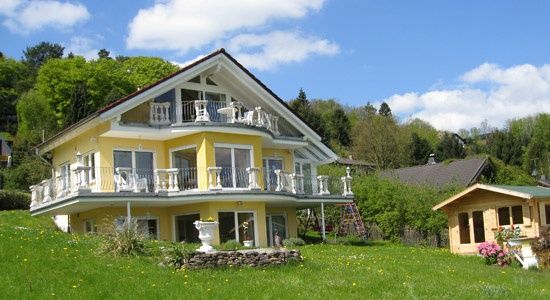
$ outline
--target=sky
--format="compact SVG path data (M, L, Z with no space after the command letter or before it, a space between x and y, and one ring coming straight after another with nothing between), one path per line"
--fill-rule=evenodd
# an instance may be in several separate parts
M283 99L293 99L302 87L309 98L336 99L345 105L356 107L387 102L396 116L403 122L416 118L425 119L438 129L455 131L479 126L484 121L493 127L504 127L507 120L550 111L550 1L450 1L296 0L150 0L116 1L104 0L82 1L52 0L0 0L0 49L7 57L21 58L26 47L45 41L63 44L66 54L72 52L94 60L99 49L106 48L114 56L157 56L178 64L183 65L222 47L249 69Z

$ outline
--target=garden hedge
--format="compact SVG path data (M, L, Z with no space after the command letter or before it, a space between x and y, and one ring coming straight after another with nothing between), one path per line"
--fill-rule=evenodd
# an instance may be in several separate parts
M29 193L19 191L9 190L0 190L0 210L20 210L18 209L28 210L30 205L31 197Z

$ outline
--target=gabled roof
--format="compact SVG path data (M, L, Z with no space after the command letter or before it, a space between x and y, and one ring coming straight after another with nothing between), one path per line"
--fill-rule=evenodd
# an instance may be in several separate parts
M321 138L320 134L290 108L286 102L279 97L269 88L222 48L214 52L153 83L117 100L102 108L85 118L59 132L44 142L37 146L38 150L42 148L58 138L92 121L98 121L102 122L107 118L112 118L112 114L118 111L133 100L143 97L149 93L156 87L161 87L181 78L180 74L184 73L209 61L218 57L224 57L228 60L254 82L262 90L275 100L282 108L278 109L285 109L289 112L292 120L288 120L294 125L298 125L309 133L306 135L315 145L326 153L332 153L326 157L331 157L333 161L338 157L327 147L321 143Z
M522 186L500 185L496 185L476 184L455 195L440 203L432 208L433 210L437 210L442 208L452 203L477 190L484 190L507 195L524 199L528 200L534 198L550 198L550 188L548 188L537 186Z
M439 163L382 171L380 175L382 177L395 179L407 184L416 185L426 185L441 188L450 185L458 185L466 187L476 182L483 171L488 164L488 159L484 157L473 158Z

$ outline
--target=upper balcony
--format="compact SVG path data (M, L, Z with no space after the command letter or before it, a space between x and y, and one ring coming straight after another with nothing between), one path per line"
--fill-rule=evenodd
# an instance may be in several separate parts
M171 197L222 194L248 193L253 192L258 194L289 195L299 198L328 199L334 198L349 199L353 196L351 185L352 178L349 173L340 178L321 175L313 179L304 175L278 170L267 172L260 168L232 168L214 167L202 168L144 169L120 168L94 168L83 166L78 166L72 170L72 175L59 176L53 179L48 179L30 187L32 193L31 210L36 209L69 198L85 195L107 195L111 197L126 197L134 195L150 196L161 195Z

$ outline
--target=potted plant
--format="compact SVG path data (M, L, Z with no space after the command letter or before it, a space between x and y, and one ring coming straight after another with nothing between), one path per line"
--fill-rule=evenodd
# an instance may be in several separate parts
M248 233L249 223L246 221L242 223L244 238L243 242L244 246L250 248L254 246L254 241L249 239Z
M506 243L511 246L516 246L521 244L521 241L517 240L521 234L521 230L520 226L516 226L513 224L508 228L499 227L497 231L495 233L495 239L501 245Z
M208 253L206 252L211 252L215 249L211 245L214 235L214 229L220 224L211 217L205 220L201 219L193 223L198 231L199 229L199 239L201 240L202 246L196 250L198 251Z

